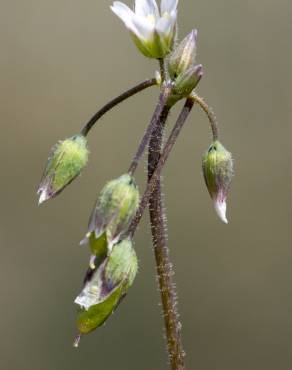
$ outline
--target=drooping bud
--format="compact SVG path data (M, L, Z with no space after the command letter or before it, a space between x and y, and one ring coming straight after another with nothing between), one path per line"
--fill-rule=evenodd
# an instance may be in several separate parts
M138 267L137 258L131 239L127 238L113 245L112 250L100 266L94 272L89 281L87 281L82 291L75 301L80 307L77 316L77 326L80 334L86 334L94 330L105 322L107 318L111 315L122 299L126 295L129 288L132 285L136 275ZM77 346L81 335L79 335L74 345Z
M175 80L180 74L184 72L190 68L195 66L196 52L197 30L192 30L181 42L170 56L169 61L168 68L171 79Z
M233 162L231 153L227 151L223 145L217 140L213 142L206 153L204 154L202 164L203 172L206 184L211 197L214 203L214 207L219 217L223 222L228 223L226 216L226 201L230 186L233 175Z
M96 203L90 218L88 232L85 241L90 242L91 250L94 255L96 254L95 248L104 242L99 240L101 236L105 239L104 243L107 243L107 248L110 249L113 244L119 240L121 236L127 229L130 223L135 215L139 205L139 192L134 180L133 177L128 174L124 174L118 178L107 183L103 189Z
M82 135L77 135L59 142L53 147L46 166L38 189L39 199L40 204L47 200L56 196L79 175L88 162L88 157L89 153L87 145L87 139Z

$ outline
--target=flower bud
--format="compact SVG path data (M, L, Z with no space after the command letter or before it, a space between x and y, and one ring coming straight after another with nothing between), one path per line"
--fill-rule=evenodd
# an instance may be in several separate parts
M178 76L190 68L195 66L196 52L197 30L192 30L181 42L173 52L170 57L169 60L168 68L171 79L175 80Z
M107 318L111 315L122 299L126 295L129 288L132 285L136 275L138 267L137 258L131 239L127 238L114 245L111 251L104 261L94 272L90 280L87 281L82 291L75 301L80 307L77 316L77 326L80 334L86 334L94 330L105 322ZM78 347L78 342L80 335L74 345Z
M214 141L211 145L206 153L204 154L202 164L203 172L206 184L211 197L214 203L214 207L219 217L223 222L228 223L226 216L226 201L230 186L233 175L233 162L231 153L226 150L222 144L218 141Z
M99 198L97 201L89 221L89 228L86 240L93 232L97 240L104 232L108 245L108 249L110 249L113 243L117 242L122 234L126 231L130 223L135 215L139 205L139 192L133 178L129 174L125 174L120 177L107 183L102 190ZM91 247L93 253L95 254L94 249L96 247Z
M87 139L82 135L76 135L68 139L61 141L54 146L51 152L38 189L38 194L40 195L39 202L40 204L47 200L56 196L79 175L82 170L86 165L88 161L88 156L89 152L87 146Z
M188 97L195 88L199 82L203 74L203 72L202 65L196 65L198 66L193 66L188 69L179 75L175 81L174 94L180 97L181 98Z

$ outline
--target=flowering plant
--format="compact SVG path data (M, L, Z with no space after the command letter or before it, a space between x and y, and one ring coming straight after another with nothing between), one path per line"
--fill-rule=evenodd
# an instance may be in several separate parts
M161 171L194 105L199 106L207 114L213 137L212 144L203 156L202 167L205 182L218 215L226 224L226 201L233 173L233 163L231 155L219 141L218 123L213 112L201 97L197 94L196 89L203 75L203 66L196 63L197 37L197 30L193 30L178 44L177 39L177 12L178 0L162 0L159 8L155 0L135 0L134 11L120 1L115 1L111 7L112 11L122 20L129 31L138 49L144 56L158 60L160 71L155 73L155 78L148 79L121 94L101 108L83 127L79 133L55 145L50 155L39 187L40 203L56 197L80 174L87 163L89 155L87 137L92 128L101 117L116 105L136 94L152 86L158 87L160 91L159 99L151 120L140 142L127 171L105 185L101 192L90 216L88 230L81 244L88 246L91 255L82 290L74 302L78 305L77 320L78 334L73 345L78 346L81 336L93 331L104 323L124 298L134 281L138 268L138 263L133 241L134 234L145 209L149 207L151 228L160 290L165 322L169 362L173 370L184 370L184 354L181 337L181 326L177 309L177 297L173 280L173 266L170 260L166 232L166 221L161 194ZM133 176L147 147L148 149L148 174L146 190L141 198ZM186 100L171 133L163 146L164 131L170 111L179 100Z

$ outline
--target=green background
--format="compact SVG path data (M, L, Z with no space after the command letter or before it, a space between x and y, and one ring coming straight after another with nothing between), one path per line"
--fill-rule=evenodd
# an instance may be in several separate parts
M125 172L154 108L158 92L154 87L125 103L104 118L90 135L90 163L83 175L54 200L38 208L36 190L50 147L58 140L75 134L86 120L108 100L143 79L152 76L157 67L154 61L144 59L136 50L122 24L109 10L109 0L26 0L1 0L0 41L1 182L0 257L1 324L0 365L2 370L63 370L166 369L167 358L162 330L163 326L156 281L148 218L144 218L135 238L140 267L134 286L118 310L103 327L82 340L79 351L71 346L76 333L74 299L79 290L90 252L78 245L85 233L88 217L94 200L105 182ZM222 224L214 213L201 173L201 155L210 143L211 137L206 117L198 109L194 110L165 168L164 187L171 255L175 267L187 368L194 370L290 370L292 366L292 332L291 163L291 63L292 4L287 0L225 1L181 0L179 8L179 33L181 38L193 28L199 28L198 61L204 65L204 76L197 90L214 107L219 120L223 144L234 154L236 171L228 206L229 226ZM144 160L136 177L142 191L144 187L145 165ZM178 112L176 108L169 121L170 128Z

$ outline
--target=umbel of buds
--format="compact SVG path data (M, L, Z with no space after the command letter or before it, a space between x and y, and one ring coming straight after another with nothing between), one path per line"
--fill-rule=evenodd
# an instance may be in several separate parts
M164 58L172 49L176 35L177 8L178 0L162 0L160 9L159 9L155 0L135 0L135 7L134 12L126 5L119 1L115 1L111 9L124 23L128 29L136 45L143 55L150 58Z
M82 135L76 135L63 141L58 142L52 149L47 163L38 189L39 199L39 203L41 203L56 196L81 173L82 170L86 165L88 161L88 155L89 153L87 145L87 139Z
M85 239L82 243L88 243L94 256L98 256L103 253L106 248L110 250L113 244L117 242L121 236L127 229L130 223L135 215L139 205L139 192L134 180L133 177L128 174L124 174L118 178L108 182L102 190L100 195L96 203L90 218L88 232Z
M75 301L80 307L77 316L77 328L81 334L87 334L103 324L106 320L113 312L127 292L129 288L133 283L138 269L137 257L130 238L127 238L113 245L111 252L105 257L103 261L94 272L90 279L86 283L82 291ZM78 338L74 345L78 345Z
M202 164L203 172L207 188L214 203L214 207L218 215L223 222L228 223L226 216L226 201L231 182L233 175L233 162L231 153L227 151L223 145L217 140L213 142L203 157Z
M193 30L178 46L171 55L169 59L168 68L169 74L174 86L172 100L173 98L174 102L183 98L188 97L195 88L199 82L203 74L203 70L202 65L196 65L196 50L197 30Z

